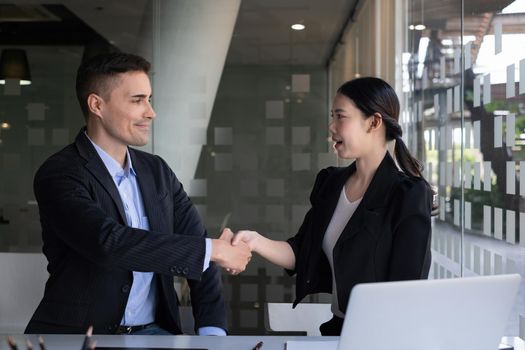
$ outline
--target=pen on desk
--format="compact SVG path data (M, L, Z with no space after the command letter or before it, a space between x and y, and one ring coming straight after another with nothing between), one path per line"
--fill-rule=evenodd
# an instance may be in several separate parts
M44 340L42 336L39 336L38 339L39 344L40 348L40 350L46 350Z
M26 344L27 350L33 350L33 345L29 339L26 339Z
M7 339L7 341L11 349L12 350L18 350L18 347L17 347L15 339L11 336L8 336Z
M82 346L81 350L89 350L90 348L90 337L92 336L93 328L94 327L90 326L87 331Z
M260 340L253 348L252 350L258 350L262 348L263 344L262 340L261 342Z

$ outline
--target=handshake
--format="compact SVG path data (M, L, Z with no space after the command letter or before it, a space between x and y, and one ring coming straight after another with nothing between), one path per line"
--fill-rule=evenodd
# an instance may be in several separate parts
M256 237L258 233L254 231L240 231L235 235L229 228L225 228L218 239L212 239L212 249L211 260L223 268L228 272L233 275L243 272L250 261L251 260L252 252L255 248Z

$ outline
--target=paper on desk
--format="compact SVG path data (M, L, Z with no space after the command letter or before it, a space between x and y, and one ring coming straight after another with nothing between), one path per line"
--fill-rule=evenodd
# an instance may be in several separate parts
M337 350L338 341L334 340L328 341L310 341L304 340L306 341L286 341L286 350Z

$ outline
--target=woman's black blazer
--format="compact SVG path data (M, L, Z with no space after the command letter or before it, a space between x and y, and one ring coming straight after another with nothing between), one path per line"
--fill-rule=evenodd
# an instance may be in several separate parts
M334 272L336 280L338 300L341 311L345 312L351 290L357 283L420 279L427 278L431 259L430 247L432 194L424 179L410 177L398 169L391 156L387 151L358 207L341 234L333 250ZM296 273L296 297L294 307L308 294L324 292L332 293L332 275L328 261L322 249L323 237L336 207L342 189L346 181L356 170L355 162L346 168L331 167L321 170L317 176L310 198L312 207L308 212L297 234L288 240L294 252L296 259L295 269L288 271L291 275Z

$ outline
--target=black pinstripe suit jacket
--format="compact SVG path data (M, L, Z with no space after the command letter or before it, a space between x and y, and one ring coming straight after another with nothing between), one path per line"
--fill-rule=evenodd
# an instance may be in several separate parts
M149 218L150 231L128 227L119 193L108 171L82 129L73 143L47 159L34 176L34 190L39 207L43 241L43 250L49 262L48 269L50 276L46 284L44 296L26 329L26 333L83 333L92 324L96 334L113 333L120 322L127 302L132 281L132 271L154 272L158 283L156 323L175 334L181 333L177 296L173 284L174 275L188 278L196 328L207 326L227 328L220 272L213 262L203 274L202 269L205 252L205 229L194 207L174 173L160 157L136 150L130 149L146 212Z

